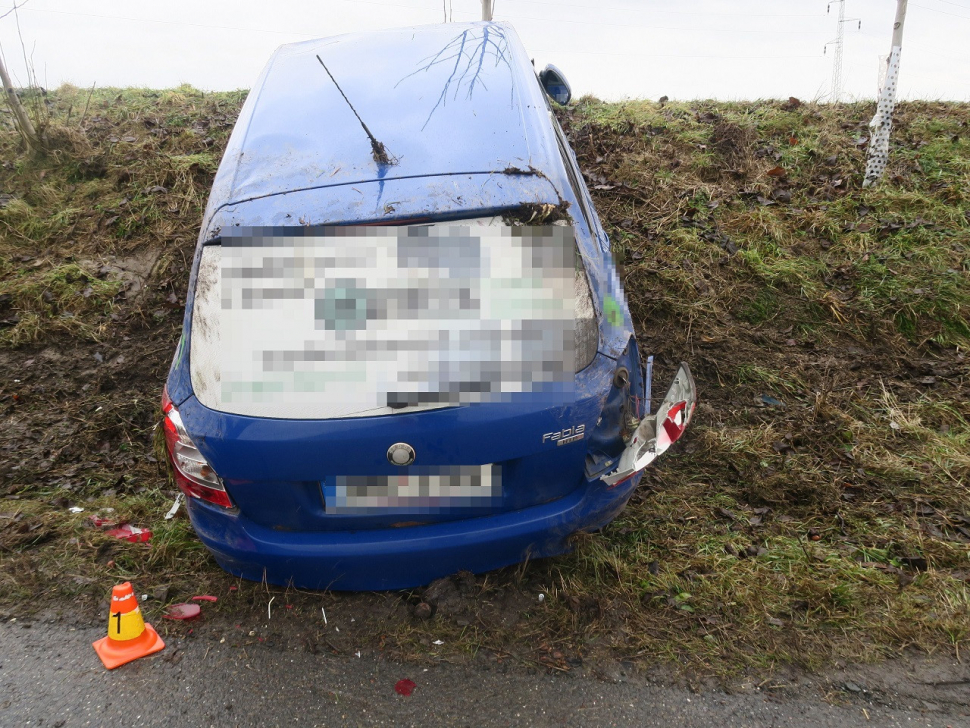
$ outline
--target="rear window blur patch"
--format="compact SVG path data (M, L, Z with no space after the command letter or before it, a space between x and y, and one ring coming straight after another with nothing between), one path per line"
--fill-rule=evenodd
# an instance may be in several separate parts
M524 397L553 405L574 401L576 253L572 227L558 225L442 224L399 227L238 228L223 233L221 244L203 248L194 302L191 354L192 383L201 404L227 413L284 418L329 418L388 413L390 408L451 406Z

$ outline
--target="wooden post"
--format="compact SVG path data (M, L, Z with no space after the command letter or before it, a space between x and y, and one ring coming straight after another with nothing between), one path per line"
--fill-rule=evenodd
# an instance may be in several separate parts
M894 25L892 43L893 47L901 47L901 43L903 35L903 29L907 8L907 0L898 0L897 11Z
M889 56L886 77L878 99L876 112L869 125L871 131L867 157L867 164L863 187L870 187L879 181L888 162L889 142L897 90L903 29L907 7L907 0L897 0L897 9L893 31L891 51Z
M13 112L17 128L27 145L34 150L40 149L42 145L34 127L14 88L1 58L0 59L0 76L8 102Z

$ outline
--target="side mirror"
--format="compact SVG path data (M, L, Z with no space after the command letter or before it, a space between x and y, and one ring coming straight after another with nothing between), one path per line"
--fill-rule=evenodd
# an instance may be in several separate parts
M565 105L571 100L571 89L562 72L557 68L551 64L546 66L544 70L539 73L539 79L542 86L549 97L561 105Z

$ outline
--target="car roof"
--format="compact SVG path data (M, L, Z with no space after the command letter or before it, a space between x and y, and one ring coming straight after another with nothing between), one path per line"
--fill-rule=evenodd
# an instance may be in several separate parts
M550 197L549 185L560 191L566 182L547 103L530 60L511 26L504 23L480 22L442 24L354 34L284 45L274 53L242 109L215 180L206 216L209 227L219 208L277 195L332 187L336 196L352 194L338 187L355 186L357 196L372 197L384 193L384 182L449 175L506 174L533 178L532 187L545 189L538 197ZM388 153L391 164L379 164L355 111ZM463 206L479 209L472 191L476 184L462 187ZM332 209L327 215L309 215L313 222L338 222ZM397 188L420 196L420 187L398 184ZM521 197L522 178L515 194ZM489 204L496 203L493 189Z

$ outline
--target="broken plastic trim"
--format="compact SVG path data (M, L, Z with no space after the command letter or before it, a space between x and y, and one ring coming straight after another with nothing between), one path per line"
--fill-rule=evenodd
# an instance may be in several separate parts
M600 479L609 486L613 487L634 476L667 450L683 433L691 418L696 405L696 386L688 365L682 363L666 396L655 414L644 418L630 438L615 470Z

